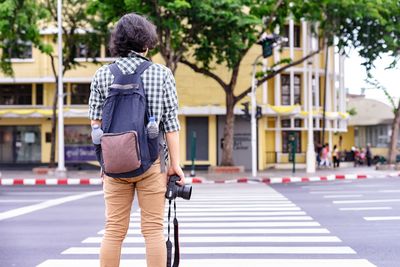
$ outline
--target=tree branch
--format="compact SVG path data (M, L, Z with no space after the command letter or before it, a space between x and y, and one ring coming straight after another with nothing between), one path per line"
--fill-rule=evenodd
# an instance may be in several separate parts
M282 4L283 2L283 0L279 0L276 4L274 10L269 17L268 22L264 25L268 25L272 24L272 23L277 11Z
M180 62L185 65L186 65L196 72L201 73L213 79L222 86L222 87L227 94L228 92L228 85L219 77L217 75L206 69L198 67L197 65L190 62L184 59L181 59Z
M291 63L265 76L261 79L256 81L256 87L260 86L259 85L281 73L287 69L291 67L299 64L312 57L320 52L321 48L319 48L319 49L298 60ZM252 88L251 86L237 96L235 96L235 101L239 101L243 98L249 93L251 92Z

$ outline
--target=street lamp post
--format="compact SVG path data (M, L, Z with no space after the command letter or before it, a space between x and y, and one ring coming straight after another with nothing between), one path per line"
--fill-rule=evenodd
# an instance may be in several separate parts
M252 64L253 68L252 73L252 82L251 93L247 94L251 97L251 136L252 158L252 177L255 178L257 177L257 124L256 109L257 111L256 94L257 83L256 74L256 67L261 57L266 58L272 55L274 46L274 44L278 44L281 42L287 41L287 38L283 38L280 36L275 34L269 35L264 34L258 43L262 46L262 54L257 57Z
M308 102L307 100L308 108L308 141L307 145L306 164L306 169L307 173L315 173L316 166L315 159L316 158L314 145L313 128L313 113L312 106L313 108L312 98L313 100L312 93L312 62L308 62L308 76L309 74L308 81Z
M64 107L63 98L64 94L63 93L63 68L62 45L62 0L58 0L57 5L57 13L58 35L58 165L57 172L62 173L66 171L65 165L64 150L64 124L63 105Z
M256 69L257 63L262 56L263 55L259 55L255 60L253 63L252 78L252 89L250 94L249 92L249 94L251 98L251 135L252 157L252 177L256 179L257 173L257 135L256 133L257 129L256 108L257 108L256 97L257 80L256 77Z

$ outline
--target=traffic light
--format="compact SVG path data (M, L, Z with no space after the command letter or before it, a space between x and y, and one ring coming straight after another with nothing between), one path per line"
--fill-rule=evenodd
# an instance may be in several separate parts
M277 34L269 34L271 35L267 35L258 41L257 44L261 45L262 47L262 53L264 58L266 58L272 55L273 53L274 44L277 43L279 44L280 43L284 41L287 41L287 38L283 38Z
M265 38L261 40L257 43L260 44L262 46L262 50L263 58L266 58L272 55L273 53L273 41L271 39Z
M262 107L261 106L257 106L256 109L256 118L259 119L262 117Z
M242 116L244 119L249 120L250 120L251 116L250 117L249 106L249 102L245 102L240 104L244 106L243 107L241 110L242 110L244 114Z

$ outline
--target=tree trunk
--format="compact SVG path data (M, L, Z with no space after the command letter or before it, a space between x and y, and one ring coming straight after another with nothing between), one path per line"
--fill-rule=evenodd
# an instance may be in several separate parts
M326 116L327 98L327 86L329 81L328 78L328 66L329 62L328 61L328 57L329 49L327 41L325 41L325 50L326 48L325 55L325 67L324 71L325 79L324 91L323 108L323 116L322 121L323 125L322 130L321 144L325 144L325 140L326 124Z
M55 149L56 131L56 124L57 120L56 116L57 102L57 88L56 88L53 99L52 116L52 118L51 123L52 121L51 130L51 147L50 158L49 167L51 168L55 167ZM57 82L56 85L57 87Z
M56 130L56 124L57 120L56 113L57 106L58 86L58 78L55 67L54 56L50 54L51 64L56 83L55 84L56 86L53 99L52 112L52 118L51 123L52 121L51 130L51 147L50 158L49 167L51 168L55 167L55 150Z
M234 122L235 119L234 114L234 106L235 104L234 97L233 93L226 93L226 118L224 128L224 137L222 153L222 158L221 165L224 166L232 166L234 165L233 156L233 150Z
M392 132L390 141L389 152L388 163L390 164L394 164L396 163L397 149L397 145L399 132L400 122L400 99L396 110L395 111L395 117L392 124Z

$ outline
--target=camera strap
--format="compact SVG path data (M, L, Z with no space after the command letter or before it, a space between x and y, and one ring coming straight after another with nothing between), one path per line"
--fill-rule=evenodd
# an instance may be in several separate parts
M174 198L174 222L173 220L174 228L174 247L175 245L174 260L173 267L177 267L179 266L180 258L179 239L178 222L176 215L176 201ZM170 240L170 227L171 207L171 200L169 200L168 219L168 238L166 242L167 250L167 267L171 267L172 253L172 243Z

